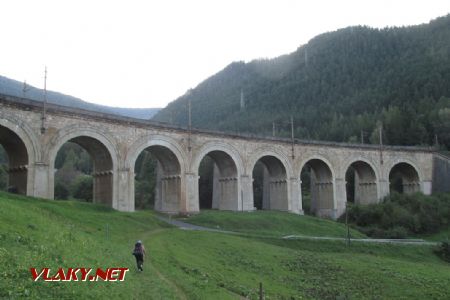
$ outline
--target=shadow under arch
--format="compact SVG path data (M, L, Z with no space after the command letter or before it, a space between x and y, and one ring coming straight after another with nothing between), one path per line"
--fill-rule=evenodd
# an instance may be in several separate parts
M177 213L181 211L186 211L186 197L183 191L185 185L184 180L186 156L177 142L169 138L157 135L150 135L140 139L131 146L127 154L125 165L135 177L136 166L139 156L148 153L156 160L155 173L154 203L153 207L155 210L168 213ZM136 190L134 177L131 182L130 195L129 194L130 202L135 206Z
M180 163L174 153L166 147L158 145L153 145L144 149L142 154L149 153L156 161L154 176L156 177L154 191L154 201L153 206L155 210L168 213L175 213L180 210L181 198L181 168ZM135 207L136 205L136 186L135 188ZM151 178L146 178L143 180L148 180ZM135 163L138 164L138 158Z
M397 163L390 168L389 174L390 192L395 191L399 193L412 194L410 193L420 192L420 182L421 182L419 173L416 167L412 163L402 161Z
M335 214L336 206L334 202L334 173L329 163L325 159L317 157L312 157L305 161L302 166L300 176L302 183L301 189L302 193L303 205L302 205L305 212L311 214L321 217L329 217L333 218ZM306 199L310 199L309 203Z
M105 134L101 133L97 130L90 128L78 128L71 127L63 129L54 137L49 145L48 158L50 167L49 174L49 192L54 199L54 191L55 181L53 167L54 169L56 157L58 152L65 143L70 142L77 144L88 152L93 162L93 170L92 174L93 180L93 202L105 204L117 209L116 188L116 181L118 165L117 151L110 139Z
M231 146L215 142L209 143L203 146L192 163L192 170L195 174L199 175L201 163L208 157L212 163L212 171L208 173L206 180L212 184L206 185L199 182L205 179L198 176L199 180L198 189L198 208L202 204L203 208L209 208L223 210L231 210L235 211L242 207L241 200L243 196L239 193L240 187L240 182L241 170L243 170L243 164L237 151ZM200 194L204 197L211 197L205 201L204 198L200 204ZM208 187L211 189L211 193L206 193L202 190Z
M8 172L8 190L25 195L36 196L34 186L34 176L33 172L36 161L40 160L40 153L41 153L38 141L32 130L27 125L22 122L18 122L0 112L0 143L3 147L8 157L8 164L7 168Z
M7 168L7 191L24 195L27 195L28 169L29 155L26 146L19 136L11 130L0 125L0 143L5 151L8 163Z
M266 153L259 157L253 165L252 175L253 179L253 184L254 206L256 209L271 210L277 210L288 211L290 207L289 204L288 173L285 165L276 155Z
M378 177L374 168L368 161L360 159L355 159L350 163L349 163L346 169L345 175L346 183L347 201L352 202L356 204L370 204L377 203L379 198L378 195L378 186L377 188Z

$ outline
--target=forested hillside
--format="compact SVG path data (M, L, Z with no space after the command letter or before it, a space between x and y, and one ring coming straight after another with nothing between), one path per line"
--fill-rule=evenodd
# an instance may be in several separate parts
M47 91L47 98L49 103L99 112L119 115L142 119L150 119L160 108L123 108L100 105L84 101L78 98L51 91ZM0 76L0 93L3 94L19 97L23 97L39 101L43 101L43 90L29 85L24 86L24 83L13 80L3 76Z
M450 15L432 21L428 24L408 27L377 29L365 27L351 27L319 35L300 47L295 52L272 59L255 60L250 62L234 62L161 110L153 119L187 125L187 103L190 98L192 105L192 123L193 127L271 135L274 121L276 135L289 137L289 119L293 115L296 138L324 140L343 142L361 142L361 135L366 143L378 143L378 127L383 127L384 142L388 144L405 145L433 145L437 137L441 147L450 148ZM244 107L241 103L241 92L243 96Z

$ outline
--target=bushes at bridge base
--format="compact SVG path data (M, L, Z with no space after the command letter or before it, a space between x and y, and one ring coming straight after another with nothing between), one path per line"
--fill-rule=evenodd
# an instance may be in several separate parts
M70 195L69 189L67 187L64 183L60 181L56 181L55 186L55 199L62 200L67 200Z
M437 255L442 259L450 263L450 243L449 241L445 241L445 242L440 243L436 250L434 251L436 255Z
M72 196L76 199L88 201L92 201L93 197L93 177L89 175L82 175L78 177L77 177L75 181L71 187L72 191Z
M348 211L348 220L351 225L371 237L384 238L403 238L420 234L432 234L449 227L450 221L450 194L438 194L430 196L426 196L420 193L408 195L404 194L393 193L384 199L381 203L368 205L352 205ZM340 219L341 222L345 222L345 213Z

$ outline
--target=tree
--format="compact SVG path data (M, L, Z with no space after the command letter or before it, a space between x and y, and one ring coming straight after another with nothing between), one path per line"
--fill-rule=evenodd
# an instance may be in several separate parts
M1 166L0 164L0 190L2 190L6 191L8 187L8 177L7 166L2 164Z
M62 182L58 180L55 185L55 199L66 200L67 200L70 194L68 187Z
M77 178L71 187L72 196L76 199L88 201L92 201L93 199L93 177L88 175L82 175Z
M135 205L136 209L140 209L151 208L154 206L155 198L156 176L156 167L157 163L156 159L152 156L150 151L143 151L138 157L135 167L136 178L135 179Z

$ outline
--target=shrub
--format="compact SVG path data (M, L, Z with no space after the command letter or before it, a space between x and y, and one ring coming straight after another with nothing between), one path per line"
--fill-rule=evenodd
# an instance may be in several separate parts
M426 196L422 194L416 194L410 195L394 193L378 204L365 205L352 205L348 211L348 215L349 222L365 233L370 236L377 237L403 238L409 235L418 234L429 234L438 232L440 229L449 226L450 222L450 194L439 194L431 196ZM345 221L345 215L340 218L341 222Z
M67 200L70 194L68 189L66 186L66 185L59 181L57 181L55 187L55 197L56 199Z
M8 184L8 177L7 166L5 165L0 164L0 190L7 190Z
M88 201L92 201L93 197L93 180L92 176L86 175L82 175L78 177L77 177L75 181L72 186L72 196L77 199Z
M440 243L437 249L434 250L435 254L437 255L444 260L448 262L450 262L450 243L447 241L443 241L445 242Z
M401 226L395 226L395 227L388 229L384 231L384 238L396 239L400 239L407 238L408 234L408 231L405 227Z

